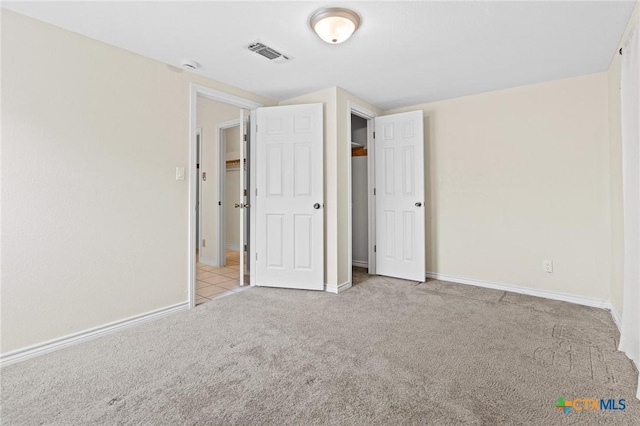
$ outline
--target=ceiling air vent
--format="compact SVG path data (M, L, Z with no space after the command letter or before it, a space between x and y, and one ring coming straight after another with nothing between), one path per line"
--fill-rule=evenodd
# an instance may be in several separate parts
M256 41L256 42L250 44L246 47L251 51L254 52L276 63L282 63L287 62L293 59L293 58L274 49L260 42Z

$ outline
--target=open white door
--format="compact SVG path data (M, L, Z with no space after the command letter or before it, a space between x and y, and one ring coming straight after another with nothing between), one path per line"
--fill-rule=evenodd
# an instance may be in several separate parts
M315 290L324 290L324 216L323 183L323 104L309 104L288 106L260 108L256 111L257 130L255 147L256 153L256 189L255 206L256 226L254 230L256 257L252 270L253 274L252 281L255 285Z
M376 274L418 281L425 281L425 218L423 114L421 110L375 118L376 214Z
M239 266L240 280L239 285L243 287L245 276L245 241L246 219L245 213L249 205L246 200L246 182L245 173L247 165L246 156L246 138L249 113L242 109L240 111L240 120L239 143L240 151L239 155L240 165L240 171L239 198L239 240Z

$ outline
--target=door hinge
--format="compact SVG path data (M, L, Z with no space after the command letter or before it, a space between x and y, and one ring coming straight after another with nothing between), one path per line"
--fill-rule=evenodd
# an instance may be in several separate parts
M373 194L375 197L376 193L376 188L374 188L373 190Z
M377 252L377 247L378 246L374 245L374 252Z
M202 242L202 246L203 248L206 247L206 239L203 239Z
M218 205L221 206L222 204L222 202L220 201L218 201Z
M374 140L376 136L375 137L376 134L374 130L373 135Z
M245 243L244 247L244 251L247 251L247 246Z
M256 122L256 134L258 131L258 125Z
M258 195L258 191L256 187L255 192L256 197Z
M247 194L247 190L245 188L243 191L243 194L246 198Z
M247 140L247 135L245 134L244 133L243 138L244 142L248 141Z
M256 259L255 259L257 262L258 258L258 254L256 251Z

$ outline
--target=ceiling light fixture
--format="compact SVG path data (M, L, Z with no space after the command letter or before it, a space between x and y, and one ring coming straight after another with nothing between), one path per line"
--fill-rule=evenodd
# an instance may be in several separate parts
M360 25L360 18L358 14L351 10L345 8L335 7L318 9L310 18L310 26L318 35L324 41L331 44L338 44L347 40Z

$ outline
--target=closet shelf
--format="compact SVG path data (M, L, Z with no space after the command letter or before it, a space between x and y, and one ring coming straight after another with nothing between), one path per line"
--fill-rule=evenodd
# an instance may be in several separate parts
M239 166L240 164L240 159L231 159L233 160L228 160L226 161L226 165L227 167L234 166ZM246 164L246 159L244 159L244 164Z

